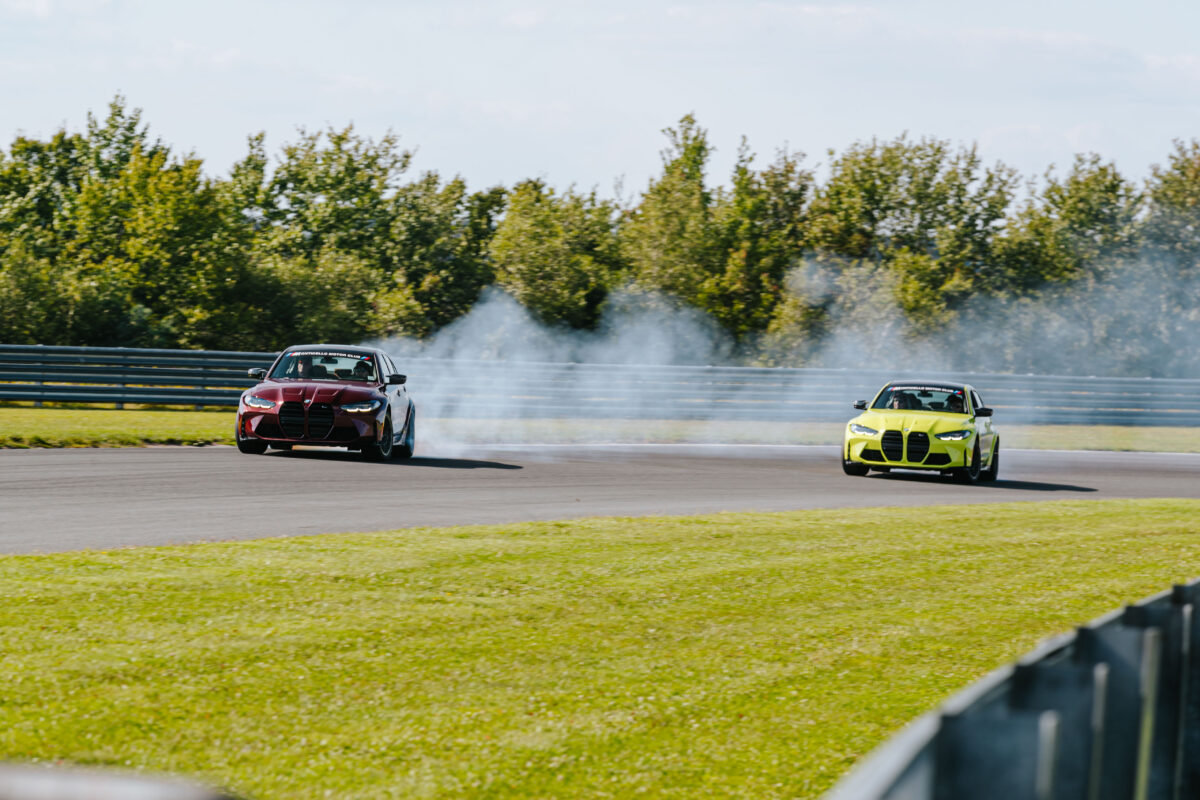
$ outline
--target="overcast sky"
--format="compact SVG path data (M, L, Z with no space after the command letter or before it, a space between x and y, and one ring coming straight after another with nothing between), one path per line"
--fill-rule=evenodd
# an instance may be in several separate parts
M829 162L827 152L873 136L930 135L979 145L986 159L1006 161L1030 177L1083 151L1096 151L1135 178L1166 159L1173 139L1200 137L1200 2L1128 1L884 2L573 2L420 2L268 0L0 0L0 133L5 147L19 133L43 138L63 126L81 130L89 109L101 115L116 92L143 110L153 132L175 148L202 156L210 174L223 174L244 154L246 135L264 130L272 153L298 129L352 124L373 137L391 129L418 154L413 168L463 175L474 188L532 177L612 194L615 181L623 176L626 194L639 191L658 170L663 129L693 111L718 150L712 162L713 181L724 183L742 134L764 162L782 145L807 153L810 166Z

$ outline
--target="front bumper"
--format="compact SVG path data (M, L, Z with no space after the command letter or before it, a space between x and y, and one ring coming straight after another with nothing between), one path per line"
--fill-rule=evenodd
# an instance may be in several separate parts
M919 431L907 432L890 430L871 436L855 434L847 432L844 445L843 456L845 460L875 467L890 467L908 469L948 470L968 466L973 455L975 434L963 440L947 441L937 439L935 435Z
M374 414L348 413L328 403L313 403L308 406L298 402L287 402L267 410L249 408L243 404L239 409L237 424L243 437L256 438L269 442L324 446L359 447L364 441L373 442L379 438L380 423Z

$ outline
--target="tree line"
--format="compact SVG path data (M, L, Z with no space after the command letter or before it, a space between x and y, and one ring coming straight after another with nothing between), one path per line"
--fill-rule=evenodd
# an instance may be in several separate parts
M355 341L394 336L426 337L469 311L486 287L498 286L548 325L593 330L614 291L651 293L699 308L720 323L744 362L796 366L838 363L846 349L903 367L903 353L936 352L947 366L1001 370L1195 376L1200 360L1187 338L1200 330L1200 143L1179 141L1144 182L1130 180L1097 154L1078 155L1069 167L1030 181L1002 163L984 164L975 147L929 138L861 141L830 155L820 180L801 154L781 150L762 166L743 140L727 183L714 183L707 172L713 149L706 132L690 114L666 130L661 169L641 194L627 202L534 179L478 190L432 171L410 176L411 155L392 134L372 140L351 128L304 132L269 159L262 134L249 137L246 155L224 177L207 176L200 159L152 138L139 112L117 96L103 119L89 114L85 132L58 131L47 140L19 136L0 156L0 342L264 350L299 341Z

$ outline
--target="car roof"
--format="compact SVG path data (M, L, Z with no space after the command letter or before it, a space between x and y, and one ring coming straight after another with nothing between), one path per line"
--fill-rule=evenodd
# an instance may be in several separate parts
M884 387L884 389L898 388L907 388L952 389L956 390L961 389L968 391L974 391L974 387L969 384L954 381L938 380L931 379L927 380L918 378L909 380L897 380L889 381Z
M374 354L379 351L375 348L353 345L347 345L326 343L324 344L304 344L291 346L284 348L281 352L285 353L297 351L313 351L332 350L355 354Z

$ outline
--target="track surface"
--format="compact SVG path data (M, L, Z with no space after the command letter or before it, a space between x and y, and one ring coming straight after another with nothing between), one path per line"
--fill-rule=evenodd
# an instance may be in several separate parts
M463 458L418 457L405 463L371 464L348 452L315 450L244 457L231 447L0 451L0 553L27 553L305 534L612 515L625 516L836 507L1149 497L1200 497L1200 455L1133 453L1005 451L998 482L965 487L931 475L904 472L856 479L842 475L834 447L576 446L491 448Z

